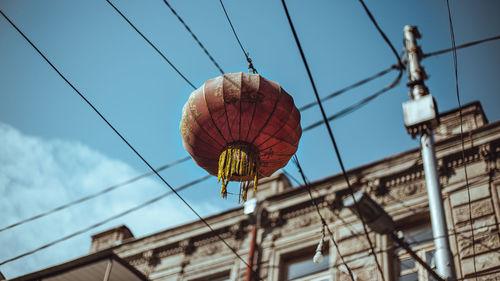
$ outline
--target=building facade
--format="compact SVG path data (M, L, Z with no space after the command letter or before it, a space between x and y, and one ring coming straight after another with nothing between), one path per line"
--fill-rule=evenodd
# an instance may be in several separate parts
M292 189L289 179L282 173L261 181L257 195L257 212L245 215L243 206L206 218L215 231L211 232L202 221L196 221L141 238L135 238L125 225L92 236L91 253L111 249L114 253L153 280L163 281L186 280L247 280L247 266L220 238L224 240L246 262L252 264L253 270L261 280L295 280L300 281L351 280L346 267L342 265L339 251L353 272L356 280L374 280L397 281L433 280L425 270L387 236L368 231L381 267L379 271L359 218L341 204L349 194L343 175L339 174L311 183L312 194L338 245L338 251L327 234L323 251L324 259L321 264L314 264L312 259L321 236L322 224L307 190L302 187ZM465 164L462 158L459 113L456 109L440 115L441 122L435 131L437 159L450 244L458 280L500 280L500 235L499 231L500 209L499 199L500 189L499 167L500 161L500 121L489 123L479 103L475 102L463 107L463 122L465 153ZM353 189L366 191L392 218L398 231L421 258L434 268L434 251L423 167L419 148L408 151L347 171ZM252 260L247 260L252 243L255 249ZM465 181L464 166L466 165L469 185Z

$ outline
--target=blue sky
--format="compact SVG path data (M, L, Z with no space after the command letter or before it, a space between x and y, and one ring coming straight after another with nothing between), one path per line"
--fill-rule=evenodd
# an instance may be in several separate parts
M0 18L0 181L2 221L0 227L148 171L145 166L4 19ZM156 167L186 156L178 129L182 107L193 89L103 0L75 1L53 0L47 1L2 0L0 7L83 94L87 96L152 165ZM395 58L366 15L358 1L308 1L289 0L287 3L321 97L395 64ZM277 82L294 97L297 107L315 100L280 1L244 1L226 0L225 5L242 42L261 75ZM331 123L347 168L353 168L415 147L419 144L405 133L400 103L407 101L406 74L398 86L361 109ZM156 179L151 178L116 191L109 195L32 223L0 233L0 260L4 260L75 231L155 196L166 190ZM161 0L138 1L114 0L114 4L197 86L220 74L196 43ZM417 25L422 35L421 43L424 53L451 46L445 1L427 1L373 0L366 3L398 51L402 51L403 25ZM227 73L247 71L246 63L217 0L172 1L171 4L201 40ZM496 41L458 51L459 81L462 103L480 100L490 121L500 120L498 74L500 41ZM464 43L500 34L499 2L492 0L470 1L451 1L457 44ZM192 220L195 216L175 198L171 197L148 208L105 225L96 231L126 223L138 237ZM340 172L326 129L322 126L303 134L298 153L306 174L312 181ZM34 255L0 267L1 271L9 278L86 254L90 246L90 232ZM457 107L452 57L449 53L426 59L422 63L430 77L426 83L442 111ZM206 215L237 206L237 198L220 199L215 178L181 193L201 214ZM398 73L392 73L325 103L326 114L331 115L391 83ZM206 173L190 160L162 173L174 187L202 176ZM321 116L317 107L302 113L302 127L320 120ZM297 176L296 170L290 163L285 169Z

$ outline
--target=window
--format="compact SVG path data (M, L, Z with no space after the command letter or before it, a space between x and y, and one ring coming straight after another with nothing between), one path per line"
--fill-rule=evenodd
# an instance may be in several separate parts
M315 264L313 261L314 251L307 250L299 255L294 255L293 257L289 258L283 260L283 271L281 280L288 281L331 281L329 270L330 263L329 262L329 256L327 251L323 251L324 261L320 264Z
M230 276L229 272L225 272L223 273L222 273L214 275L201 278L194 280L197 281L230 281Z
M207 280L212 281L230 281L230 280L229 276L222 276L220 277L210 278Z
M421 259L431 266L431 268L435 269L434 254L434 246L432 236L432 229L430 225L427 224L422 226L409 229L403 231L405 239ZM395 280L402 281L435 281L435 279L416 261L402 248L397 248L395 251Z

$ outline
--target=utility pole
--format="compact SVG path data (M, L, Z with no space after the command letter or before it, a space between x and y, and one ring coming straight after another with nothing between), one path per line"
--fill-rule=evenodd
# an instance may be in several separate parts
M451 280L456 279L454 265L449 245L447 227L444 212L441 190L439 183L436 162L432 129L438 125L439 121L439 117L436 103L423 82L427 77L424 70L420 65L420 61L422 57L422 52L415 39L421 37L416 26L404 26L404 40L407 57L407 63L410 93L411 100L403 103L403 108L405 123L408 132L413 138L420 135L420 147L422 156L427 189L433 236L435 247L435 259L438 273L446 280Z

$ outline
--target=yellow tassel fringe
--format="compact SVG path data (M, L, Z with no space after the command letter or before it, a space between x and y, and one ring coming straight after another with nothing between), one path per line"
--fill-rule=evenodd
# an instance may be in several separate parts
M240 200L245 202L247 198L247 194L251 179L253 182L253 186L254 192L256 192L258 181L258 173L260 166L260 159L258 154L253 151L250 144L240 143L228 145L219 157L218 176L218 182L222 181L221 192L221 197L226 198L227 196L227 186L229 181L238 181L243 183L240 186Z

